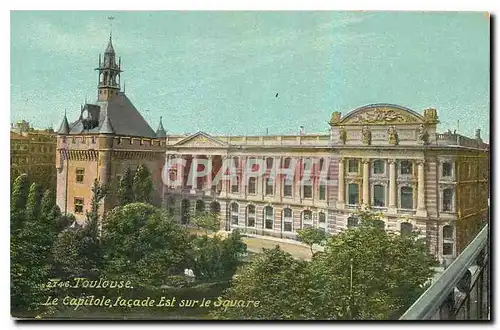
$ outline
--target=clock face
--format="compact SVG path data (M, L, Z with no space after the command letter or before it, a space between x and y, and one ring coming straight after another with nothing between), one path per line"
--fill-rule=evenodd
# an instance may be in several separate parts
M82 112L82 119L90 119L90 115L87 109L84 109Z

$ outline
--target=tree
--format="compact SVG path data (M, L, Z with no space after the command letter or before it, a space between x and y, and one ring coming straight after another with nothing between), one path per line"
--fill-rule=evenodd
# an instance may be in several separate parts
M298 232L298 236L300 240L309 246L311 253L311 255L314 255L313 246L315 244L319 245L323 245L326 243L327 235L325 231L321 230L318 228L309 227L309 228L302 229L297 231Z
M40 185L36 183L32 183L29 190L26 209L26 219L31 220L31 221L35 220L39 217L40 213L41 203L41 187Z
M112 278L124 278L138 284L160 286L168 276L182 274L185 267L186 253L188 249L188 236L187 231L169 217L163 210L148 204L140 203L132 203L112 210L107 214L102 233L102 241L104 252L104 270L107 277Z
M151 180L151 175L148 169L145 165L140 165L137 169L133 181L133 190L135 198L135 202L145 203L149 203L151 198L151 194L153 189L152 178Z
M362 220L359 227L346 230L330 238L325 248L325 253L319 254L314 257L310 265L313 276L311 280L316 292L315 297L315 315L331 319L352 319L361 320L382 319L397 319L423 292L423 286L433 274L432 266L436 265L434 258L429 253L424 241L417 239L417 235L407 236L402 236L397 233L384 231L380 224L380 219L378 215L367 212L361 212L356 215Z
M134 202L134 189L133 187L134 177L130 169L131 168L127 168L124 174L120 180L118 186L117 193L118 201L118 205L122 206L130 203Z
M258 307L252 305L246 308L218 308L211 312L212 317L219 319L247 319L270 320L293 320L307 318L312 307L308 302L310 277L308 273L306 261L295 260L290 254L282 251L277 245L274 249L264 249L262 254L257 255L250 264L244 266L237 271L231 286L223 295L221 299L228 300L260 301Z
M210 212L203 212L198 214L197 214L191 219L191 223L193 224L200 229L204 230L206 235L210 232L216 232L219 230L220 226L220 220L218 214Z
M261 308L239 308L217 309L213 314L216 318L290 319L372 320L397 319L425 290L425 285L434 273L432 267L436 265L434 258L430 255L424 242L415 235L402 236L398 233L385 231L381 225L379 215L364 211L357 214L361 221L359 227L348 229L327 239L324 252L315 254L310 262L299 262L279 250L267 251L253 260L250 264L237 271L233 285L224 296L225 299L261 300Z
M29 188L29 183L27 174L22 174L16 178L12 186L11 199L11 233L13 233L21 228L25 219L25 209L27 202Z
M219 236L209 237L206 235L194 238L191 242L192 249L191 254L192 265L191 267L197 279L204 280L217 280L231 279L236 271L237 267L242 264L241 257L246 251L246 244L242 242L240 233L236 230L225 239L220 238Z

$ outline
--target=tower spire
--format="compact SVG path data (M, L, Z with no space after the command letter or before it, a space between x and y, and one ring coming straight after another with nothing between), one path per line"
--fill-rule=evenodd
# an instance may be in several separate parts
M120 90L120 83L121 65L118 65L116 61L116 54L112 42L112 32L110 28L109 39L102 61L100 56L99 63L99 67L95 69L99 72L98 89L98 101L108 101L112 99ZM111 21L115 18L110 16L107 18Z

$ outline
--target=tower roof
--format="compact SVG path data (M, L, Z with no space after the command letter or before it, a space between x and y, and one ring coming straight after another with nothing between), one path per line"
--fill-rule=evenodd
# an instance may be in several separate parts
M65 112L64 117L59 129L58 129L57 133L60 134L69 134L69 125L66 114L66 110Z
M99 134L114 134L115 132L112 125L108 115L107 116L107 112L104 120L99 130Z
M160 122L158 128L156 132L156 137L166 137L166 132L163 126L162 121L162 117L160 117Z
M115 51L112 44L112 34L110 33L109 41L107 47L105 51L105 55L107 52L108 54L113 53L114 55Z

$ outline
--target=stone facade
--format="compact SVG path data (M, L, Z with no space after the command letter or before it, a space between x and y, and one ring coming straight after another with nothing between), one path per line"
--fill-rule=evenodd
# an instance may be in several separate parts
M481 141L479 134L473 139L449 132L441 134L436 133L438 118L436 109L425 109L423 115L402 106L387 104L368 105L354 110L343 116L339 111L331 114L329 135L313 134L258 136L214 136L201 132L186 136L166 134L161 123L155 134L119 87L120 65L115 63L115 55L110 39L103 61L99 60L98 104L82 106L82 116L70 126L65 116L57 137L57 202L63 212L76 213L77 221L84 222L84 212L90 208L92 182L96 179L112 188L127 169L145 164L152 173L154 188L153 202L160 204L179 222L188 224L191 215L204 211L219 213L222 229L231 230L238 228L248 233L296 239L298 229L312 226L335 234L356 223L353 213L361 207L382 213L386 229L401 232L416 230L427 239L429 250L442 261L455 257L468 242L488 214L489 146ZM100 210L105 213L117 203L111 192Z

